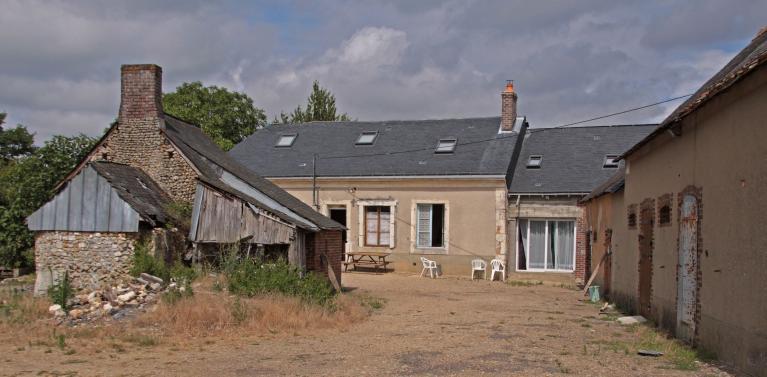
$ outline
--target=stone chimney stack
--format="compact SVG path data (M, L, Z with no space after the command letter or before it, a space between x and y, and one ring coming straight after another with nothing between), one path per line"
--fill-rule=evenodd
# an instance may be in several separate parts
M502 100L501 119L501 132L509 132L513 131L517 114L517 95L514 89L513 80L507 80L506 88L501 95Z
M163 113L162 104L162 68L153 64L140 64L136 65L121 65L121 100L119 114L119 121L160 119Z

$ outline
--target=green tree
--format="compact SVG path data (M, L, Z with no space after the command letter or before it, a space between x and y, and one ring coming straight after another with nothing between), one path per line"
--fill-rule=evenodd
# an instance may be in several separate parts
M306 108L302 109L300 105L296 107L292 113L288 114L281 112L279 118L275 117L273 123L302 123L316 121L350 121L351 119L346 113L338 114L335 103L335 96L328 90L320 86L318 81L314 80L312 88L312 92L308 98Z
M34 243L33 234L26 228L25 219L51 197L54 186L70 172L86 155L97 140L81 134L75 137L55 136L31 154L11 161L0 170L0 265L12 266L33 265L32 247Z
M0 113L0 166L3 166L13 159L31 154L35 149L33 142L34 135L29 133L25 126L18 125L14 128L8 129L4 129L2 125L5 123L6 113Z
M163 106L166 113L197 125L224 150L228 150L248 136L266 124L266 116L263 110L255 107L251 98L244 93L232 92L223 87L211 86L205 87L201 82L183 83L175 92L163 94Z

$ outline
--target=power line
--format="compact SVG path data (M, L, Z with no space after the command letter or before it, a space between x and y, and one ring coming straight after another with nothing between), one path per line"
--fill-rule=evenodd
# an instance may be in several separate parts
M552 127L533 129L528 131L532 133L552 128L564 128L570 126L607 118L632 112L644 109L692 96L695 93L691 93L679 96L662 100L654 103L617 112L584 120L560 125ZM316 159L321 160L368 157L385 156L417 152L422 151L433 150L435 147L421 148L406 150L365 154L351 155L343 155L322 157L316 154ZM518 136L515 134L461 143L456 143L456 147L500 140Z

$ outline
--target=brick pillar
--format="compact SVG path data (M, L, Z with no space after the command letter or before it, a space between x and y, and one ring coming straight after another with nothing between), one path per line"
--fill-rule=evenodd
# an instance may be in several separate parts
M581 214L576 220L576 249L575 272L575 279L577 284L585 284L588 278L589 262L590 264L588 253L588 231L585 220L583 207L581 210Z
M514 90L513 82L509 81L505 89L501 95L502 99L501 120L501 130L509 132L513 130L517 115L517 95Z
M121 68L121 101L119 115L119 121L154 119L159 119L162 114L162 71L161 67L151 64L143 64L139 65L123 65Z

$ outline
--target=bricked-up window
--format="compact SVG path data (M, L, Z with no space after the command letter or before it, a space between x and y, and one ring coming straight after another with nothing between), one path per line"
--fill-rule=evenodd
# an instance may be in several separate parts
M657 200L657 207L659 226L667 226L671 224L672 212L672 204L673 194L666 194L661 196Z
M416 246L419 248L440 248L444 247L444 224L445 204L417 204L417 229Z
M631 228L636 228L637 224L637 219L636 206L637 205L633 204L629 206L628 205L627 214L627 219L628 227Z
M388 246L390 243L390 221L391 211L389 206L365 206L365 239L365 246Z
M672 223L671 222L671 209L669 205L665 205L660 208L659 213L659 221L660 225L664 225Z

